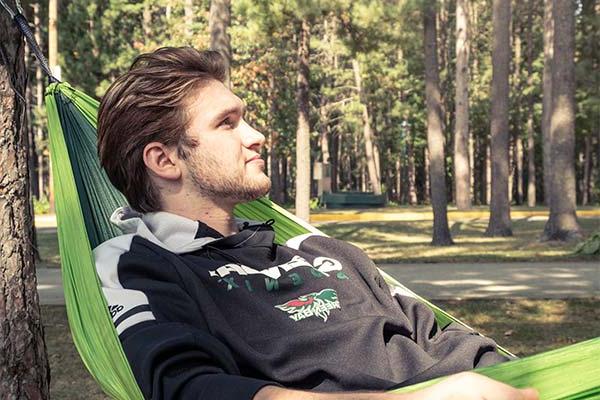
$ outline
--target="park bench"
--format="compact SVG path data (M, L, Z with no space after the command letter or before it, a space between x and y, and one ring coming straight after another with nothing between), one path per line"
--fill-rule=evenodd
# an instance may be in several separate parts
M322 203L329 209L352 208L362 208L381 207L385 206L386 200L385 195L376 195L371 192L355 192L350 191L346 192L339 192L333 193L325 192L322 196Z

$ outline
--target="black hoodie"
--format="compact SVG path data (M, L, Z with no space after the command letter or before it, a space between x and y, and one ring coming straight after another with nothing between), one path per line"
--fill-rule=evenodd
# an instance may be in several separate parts
M498 353L494 342L454 324L439 330L431 310L411 297L392 294L374 265L360 249L336 239L310 234L293 238L284 245L275 244L271 223L240 223L240 233L226 237L202 223L164 212L139 215L127 209L118 209L111 219L126 233L99 245L95 250L97 269L116 329L137 381L145 397L155 399L251 399L263 385L278 384L290 388L323 391L384 390L396 385L404 385L507 360Z

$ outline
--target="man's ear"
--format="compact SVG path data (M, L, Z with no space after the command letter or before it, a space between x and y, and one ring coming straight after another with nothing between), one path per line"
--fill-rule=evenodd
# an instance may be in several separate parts
M168 180L177 180L181 178L182 173L180 165L182 161L178 156L176 147L167 146L159 142L151 142L144 147L143 154L143 160L150 173L158 177Z

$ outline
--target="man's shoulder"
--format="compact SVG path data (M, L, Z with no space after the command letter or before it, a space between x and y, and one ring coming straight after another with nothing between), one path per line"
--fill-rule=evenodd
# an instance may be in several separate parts
M116 263L121 255L130 251L132 242L136 234L131 233L129 234L125 234L114 237L102 243L95 248L94 248L93 252L96 264L98 267L98 264Z

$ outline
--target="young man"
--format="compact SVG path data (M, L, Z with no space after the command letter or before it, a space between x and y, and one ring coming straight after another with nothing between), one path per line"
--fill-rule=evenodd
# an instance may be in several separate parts
M366 255L354 246L318 235L304 235L281 245L275 244L272 223L240 221L233 217L234 205L265 195L271 187L260 154L265 138L244 121L244 103L222 84L224 71L219 54L186 48L164 48L137 58L130 71L117 79L103 98L99 114L99 156L112 183L125 195L132 208L118 209L111 218L125 233L95 248L97 268L116 329L136 378L145 396L154 399L470 399L537 398L533 391L520 391L472 373L460 374L430 388L410 395L393 395L382 392L397 384L405 385L506 360L497 353L494 342L453 325L439 330L429 309L408 297L394 296Z

